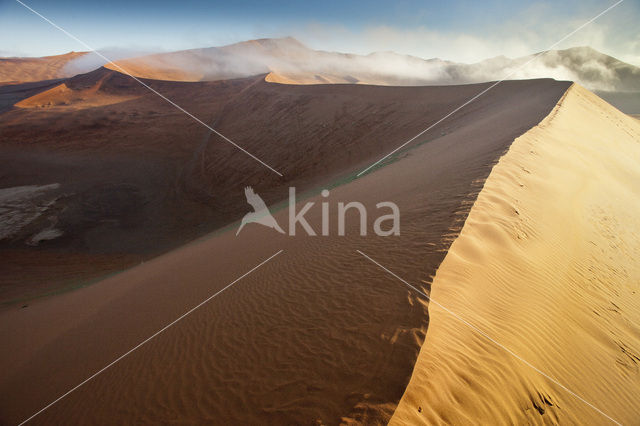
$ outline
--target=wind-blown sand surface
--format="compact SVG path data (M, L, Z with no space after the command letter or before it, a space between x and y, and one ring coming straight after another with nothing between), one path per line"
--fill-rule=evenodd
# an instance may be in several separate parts
M625 115L578 85L573 85L553 112L539 125L517 139L493 169L468 216L465 225L438 270L432 285L429 329L410 382L392 420L391 424L520 424L543 423L580 424L611 424L606 415L623 424L636 424L640 418L640 215L640 123ZM606 414L600 413L445 311L439 304L453 312Z
M401 270L407 279L418 281L435 273L491 168L515 138L541 121L553 108L570 83L538 80L506 83L463 111L448 125L410 150L399 153L387 166L330 190L331 236L307 237L300 228L294 238L251 223L235 238L235 229L213 235L94 285L51 298L31 301L26 308L12 307L0 312L0 394L0 419L11 424L23 420L279 250L280 255L34 419L36 423L148 423L181 422L228 424L335 424L341 421L384 422L390 417L407 384L429 322L425 303L357 253L358 249ZM325 87L306 86L284 87L267 83L253 86L251 101L270 106L265 112L276 127L285 125L272 118L270 105L291 105L291 99L329 99L357 95L348 105L363 105L365 112L376 107L372 100L398 96L398 108L415 93L431 94L425 117L441 117L441 110L467 91L477 93L483 86L427 88ZM307 145L313 133L294 128L300 138L267 146L251 145L272 161L288 147L300 150L288 154L294 162L284 166L294 174L296 165L328 158L336 160L325 173L339 177L340 146L326 138L326 148ZM359 237L357 216L349 215L346 237L336 236L336 202L361 200L369 209L369 237ZM402 211L400 237L377 237L371 233L371 223L380 214L374 205L381 201L394 201ZM343 149L376 157L383 141L363 137L362 147L347 143L365 130L347 126ZM245 115L247 131L263 117L232 108L225 115L227 129L235 129L234 115ZM321 229L321 196L306 218L317 232ZM322 119L340 113L319 107L302 113ZM287 210L280 210L274 217L287 230ZM270 196L286 197L286 188L276 186ZM322 182L326 174L307 175L307 181ZM238 158L221 156L228 165L242 164ZM233 184L256 185L251 175ZM348 122L354 113L346 108L342 114ZM311 149L332 149L335 156L320 152ZM235 99L236 105L248 103L242 96Z

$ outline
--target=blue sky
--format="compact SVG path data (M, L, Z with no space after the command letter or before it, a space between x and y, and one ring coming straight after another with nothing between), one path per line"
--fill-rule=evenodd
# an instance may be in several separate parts
M186 0L169 2L157 1L114 0L97 2L68 0L53 1L22 0L27 4L96 49L130 49L136 51L165 51L222 45L253 38L293 36L313 48L365 54L375 51L388 50L424 57L433 57L470 62L502 54L513 57L542 50L614 2L589 0L556 2L536 2L489 0L483 2L464 0L446 2L424 1L372 1L364 2L327 0L318 2L298 1L254 1L236 0L218 1ZM0 0L0 56L42 56L86 49L13 0ZM613 10L558 47L563 48L579 45L589 45L640 66L640 32L637 28L640 17L640 0L626 0Z

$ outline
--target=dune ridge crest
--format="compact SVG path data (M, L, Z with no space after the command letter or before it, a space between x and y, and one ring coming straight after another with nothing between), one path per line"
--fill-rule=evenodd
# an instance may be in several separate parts
M431 294L434 300L456 313L620 423L633 423L639 418L640 380L640 255L640 169L640 122L623 114L582 87L574 83L550 114L538 125L517 139L492 171L473 206L461 232L436 273ZM612 424L610 420L437 306L430 302L430 325L408 386L390 424L514 424L531 423Z

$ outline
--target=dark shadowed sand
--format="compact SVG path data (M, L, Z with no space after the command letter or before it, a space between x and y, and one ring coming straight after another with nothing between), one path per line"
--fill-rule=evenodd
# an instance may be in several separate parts
M247 210L242 187L252 184L269 205L286 199L288 185L302 191L349 182L361 170L488 86L484 85L437 87L383 87L352 85L293 86L268 83L261 77L215 82L190 83L146 80L149 84L283 173L282 179L126 76L104 68L71 78L64 83L17 103L13 109L1 115L0 187L60 184L59 188L50 194L55 203L35 221L0 243L5 274L0 283L0 303L21 302L38 295L70 288L137 264L238 220ZM484 113L517 93L541 82L509 83L489 98L478 100L419 139L417 143L434 140L456 131L468 118L486 120ZM32 248L25 245L34 235L53 224L63 235ZM528 122L515 123L514 134L528 130ZM86 262L87 255L96 255L95 262Z
M246 148L286 175L283 181L215 139L202 147L199 168L186 168L185 186L211 195L216 206L228 203L220 220L235 221L248 211L241 188L250 184L271 203L285 198L289 184L308 189L340 184L329 193L331 237L307 237L299 227L297 237L284 236L255 224L246 226L237 238L235 228L212 235L91 286L57 296L31 301L25 309L15 305L0 312L0 395L0 419L9 424L23 420L279 250L283 253L34 419L34 423L148 423L181 422L228 424L335 424L342 421L383 422L389 419L407 384L428 326L427 306L400 283L360 256L357 249L390 266L411 283L424 282L425 291L493 166L515 138L541 122L569 86L567 82L544 80L504 82L421 139L413 149L400 152L387 165L353 181L354 174L488 85L410 88L354 86L287 86L257 81L238 92L216 115L217 128L245 143ZM358 236L358 219L348 216L347 237L337 237L336 214L338 201L361 201L369 208L369 237ZM401 209L401 236L375 237L370 230L380 201L394 201ZM319 233L321 197L316 196L307 220ZM279 210L274 217L287 230L286 210ZM14 128L13 143L19 144L19 132ZM165 153L166 145L157 144L157 152ZM170 207L179 214L179 202Z

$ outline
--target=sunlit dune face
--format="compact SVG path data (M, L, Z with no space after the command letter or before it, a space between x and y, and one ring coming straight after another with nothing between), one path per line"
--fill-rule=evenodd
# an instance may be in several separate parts
M41 93L26 99L16 104L17 107L27 109L53 108L82 109L115 104L138 98L138 96L123 96L106 94L101 92L99 82L93 87L82 90L75 90L70 88L64 83L60 85Z
M640 303L640 267L637 261L640 251L639 187L640 173L636 159L640 158L640 124L576 84L547 118L516 140L493 169L475 203L460 234L437 271L432 288L430 308L431 323L411 380L391 424L539 423L578 424L610 424L609 416L624 425L637 422L638 378ZM482 336L470 323L487 334Z
M66 54L39 58L6 58L0 59L0 83L16 83L37 81L68 77L72 75L65 67L74 60L86 55L87 52L71 52Z

